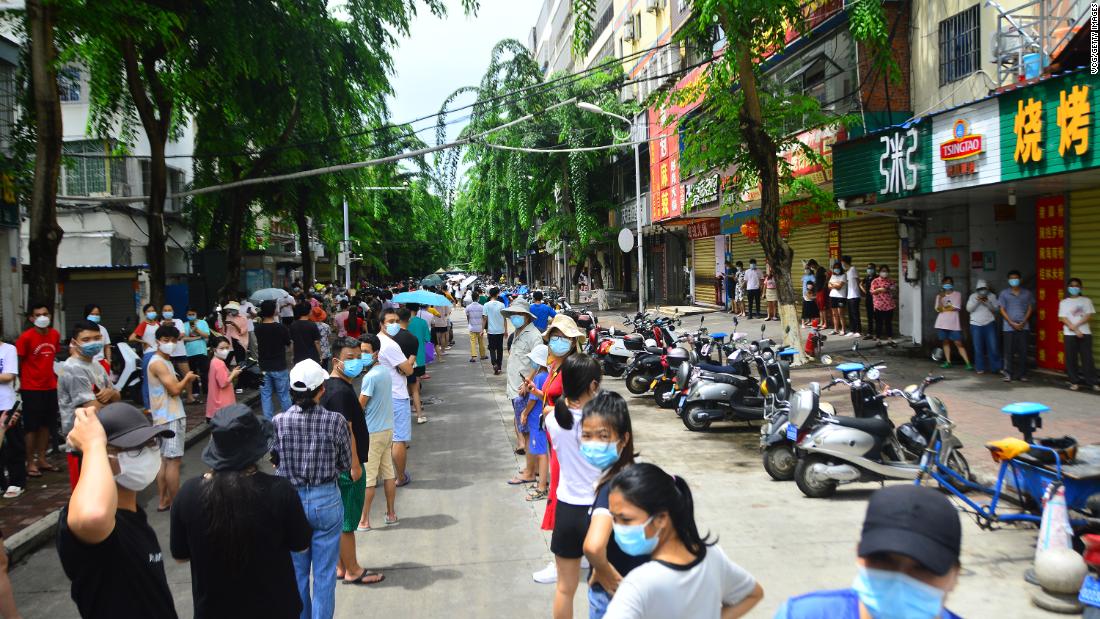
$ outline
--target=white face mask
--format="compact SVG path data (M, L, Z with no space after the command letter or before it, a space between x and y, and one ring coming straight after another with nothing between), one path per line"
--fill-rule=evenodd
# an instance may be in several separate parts
M167 355L171 355L175 349L176 345L173 343L162 342L158 344L158 350L162 353Z
M35 327L42 328L44 329L50 325L50 317L47 315L42 315L35 317L33 323Z
M219 359L224 360L228 357L231 351L228 349L216 349L215 354Z
M132 491L139 492L149 486L156 478L161 466L161 457L159 447L146 447L137 452L121 452L117 455L120 471L114 478L117 484Z

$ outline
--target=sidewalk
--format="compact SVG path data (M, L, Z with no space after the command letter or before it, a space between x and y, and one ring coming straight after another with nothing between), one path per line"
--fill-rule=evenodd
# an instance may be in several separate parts
M29 478L24 494L15 499L0 499L0 528L4 536L4 546L11 555L13 564L37 548L41 542L52 537L56 524L56 512L68 502L71 492L65 455L54 453L47 460L60 471L56 472L43 471L42 478ZM184 405L187 415L187 429L186 444L188 448L206 436L209 431L205 419L205 404ZM258 391L247 390L237 396L239 402L253 406L258 400Z

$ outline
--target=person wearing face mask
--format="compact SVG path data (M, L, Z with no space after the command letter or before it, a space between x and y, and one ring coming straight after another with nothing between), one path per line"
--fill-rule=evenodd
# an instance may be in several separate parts
M755 259L750 259L748 268L744 274L745 288L747 299L746 312L749 319L763 315L760 308L761 296L762 275L758 269Z
M525 498L529 503L547 499L550 474L547 437L542 419L544 388L548 377L546 367L550 348L545 344L539 343L527 356L532 372L531 376L527 377L524 384L527 402L521 415L520 426L525 427L528 438L527 453L535 459L537 476L534 486Z
M71 596L82 617L141 617L176 618L177 614L166 578L160 545L143 509L138 505L137 494L153 482L162 464L156 440L172 437L173 431L165 425L153 426L138 408L117 401L98 411L93 407L75 409L73 427L67 436L67 446L82 454L82 466L77 484L67 504L59 513L56 546L63 572L71 582Z
M1066 370L1071 390L1079 390L1082 386L1100 392L1092 351L1092 337L1089 323L1095 310L1090 298L1082 295L1082 281L1078 278L1072 278L1068 281L1067 294L1059 303L1058 317L1063 326L1066 366Z
M546 413L545 426L559 465L559 480L556 490L554 523L550 546L555 558L557 577L557 584L553 605L553 619L570 619L573 615L573 600L579 581L584 542L589 526L588 510L595 500L595 485L602 471L581 455L580 428L583 408L598 392L602 376L598 362L587 355L577 354L566 357L561 368L563 397L557 399L552 411Z
M359 392L359 403L364 408L369 441L368 451L364 466L364 477L366 484L366 491L357 531L369 532L371 528L369 515L377 483L381 480L384 490L386 502L385 524L394 524L398 521L395 509L396 487L396 475L392 454L394 430L394 416L392 388L392 380L389 369L377 361L382 349L381 339L375 334L366 334L360 337L361 358L366 371Z
M997 298L1002 319L1004 376L1004 382L1019 381L1027 382L1027 353L1030 342L1030 320L1035 308L1035 299L1030 290L1022 287L1021 273L1015 269L1008 273L1009 288L1001 291Z
M867 316L867 331L862 339L871 339L875 337L872 332L875 328L875 322L876 318L873 298L870 291L872 282L878 275L878 267L873 263L868 263L865 269L864 275L859 284L859 288L864 301L865 308Z
M264 300L260 306L261 321L254 329L258 353L258 365L264 376L259 388L261 410L265 418L272 419L276 413L287 410L292 405L289 383L289 373L286 357L287 350L292 344L289 329L277 319L276 301L272 300ZM277 398L279 407L276 412L272 400L273 396ZM234 349L239 351L239 345L234 344ZM238 358L238 367L244 361Z
M291 555L300 597L303 604L301 619L332 619L335 608L336 567L340 559L341 524L344 517L341 495L337 481L340 473L351 470L355 460L352 456L352 439L347 420L338 413L328 410L320 404L329 374L315 361L307 358L290 369L289 377L294 403L290 408L274 417L275 437L271 452L277 475L285 478L294 486L313 531L308 551Z
M186 321L184 325L183 338L189 366L201 378L194 383L194 401L201 403L201 396L209 371L209 354L207 342L212 332L206 320L200 318L196 309L189 308L186 313Z
M874 336L877 343L885 342L892 343L893 339L893 331L892 318L897 306L895 297L897 290L897 285L890 277L890 272L888 266L884 265L879 268L878 277L871 281L868 289L874 309Z
M217 411L236 403L234 385L242 370L240 366L235 367L231 372L226 363L232 352L232 348L228 339L223 336L217 336L214 340L213 358L209 362L209 369L207 377L207 398L205 415L208 421L212 419Z
M938 314L934 326L944 351L945 360L940 367L951 368L952 344L963 359L967 370L973 370L965 345L962 340L960 313L962 306L962 294L954 289L953 277L947 276L942 280L941 291L935 298L935 310Z
M610 482L621 471L634 464L637 455L634 451L631 422L626 401L616 392L602 391L584 407L581 423L581 454L590 463L602 471L596 487L596 497L589 512L590 522L583 549L592 569L588 579L589 619L599 619L604 616L607 606L623 578L631 571L649 560L649 553L635 556L623 552L613 538L613 519L609 508Z
M502 312L513 328L514 334L506 366L506 395L513 404L514 418L514 427L517 447L514 453L526 456L525 468L507 482L512 485L521 485L534 482L537 463L533 455L527 452L526 445L528 441L526 426L520 422L528 401L525 384L531 372L529 354L537 346L543 344L542 335L534 324L535 317L525 299L518 299Z
M944 606L946 596L954 590L960 573L961 525L955 508L943 494L931 488L906 484L887 487L874 492L869 500L858 547L857 574L851 588L808 593L788 599L775 615L775 619L815 619L821 617L836 619L885 619L895 617L909 619L960 619Z
M848 312L847 316L849 329L848 336L857 338L861 336L862 329L860 313L860 299L861 295L859 274L850 256L842 256L842 267L845 271L846 281L846 299Z
M84 307L84 315L86 320L97 325L101 333L104 346L103 350L92 359L97 363L106 362L104 369L109 373L112 359L112 342L108 330L101 324L102 314L101 308L96 304L89 304Z
M157 353L150 359L147 370L150 400L150 412L154 425L163 426L173 431L173 437L160 440L160 454L163 459L163 467L156 479L160 498L158 511L168 511L181 483L179 476L181 461L185 449L186 415L180 396L188 391L198 376L189 371L182 379L178 379L170 360L180 335L175 327L168 324L158 328L156 332L158 347Z
M467 319L470 343L470 363L488 359L484 326L484 309L477 297L473 297L466 303L464 309Z
M71 354L62 365L58 378L58 389L57 394L61 420L61 432L64 436L72 429L75 409L90 407L98 409L121 398L119 392L115 390L102 366L92 360L103 348L102 337L97 324L86 321L80 321L72 328L69 349ZM70 463L71 481L75 487L79 469L77 458L70 453Z
M1001 359L998 349L996 325L996 317L999 311L999 305L996 297L990 289L986 281L979 278L975 292L971 294L967 301L966 308L969 315L971 333L974 349L974 364L977 374L981 375L987 372L996 373L1001 372Z
M394 425L392 453L398 487L411 483L411 478L405 469L407 452L407 445L411 440L411 417L412 413L408 378L415 373L415 352L409 353L395 340L402 331L398 318L397 309L383 309L381 325L382 329L379 334L381 346L377 359L390 373L393 404Z
M162 308L160 325L170 325L175 327L180 334L171 353L171 360L179 375L185 375L191 371L186 345L183 336L189 332L187 326L181 319L176 317L172 305L166 303ZM184 393L187 405L197 403L196 392L193 386Z
M351 469L338 474L337 481L343 506L343 516L340 540L340 556L337 568L337 578L344 578L345 583L358 585L375 584L385 579L382 574L370 573L358 563L354 536L364 507L365 483L363 476L363 464L368 456L370 437L364 413L357 394L352 386L352 381L361 375L364 369L359 340L339 337L332 345L333 369L324 384L324 394L319 403L324 409L341 414L346 421L351 438Z
M829 304L833 327L831 335L849 335L845 329L844 316L844 311L847 305L847 280L840 262L834 262L832 272L827 284L829 291Z
M616 542L625 553L633 556L650 555L651 560L630 572L620 583L608 607L605 619L727 619L744 616L763 599L763 590L752 575L729 559L721 548L707 536L700 536L694 517L694 506L691 490L683 478L670 475L651 463L637 463L620 472L610 483L609 510L613 519L613 534Z
M51 326L51 314L48 307L41 303L31 303L26 317L31 324L14 342L19 359L20 392L23 410L23 426L26 442L26 475L33 478L41 477L41 471L59 471L60 469L45 460L50 431L59 420L57 381L53 366L57 353L60 349L60 333Z
M485 303L483 309L486 320L488 339L488 345L491 363L494 369L494 375L500 375L503 361L503 349L504 341L507 336L507 322L503 313L505 306L499 297L499 289L494 287L489 290L489 301Z
M129 336L128 341L135 344L143 344L145 353L154 352L157 348L155 334L156 328L160 326L158 319L159 315L154 305L150 303L143 306L142 313L142 321Z

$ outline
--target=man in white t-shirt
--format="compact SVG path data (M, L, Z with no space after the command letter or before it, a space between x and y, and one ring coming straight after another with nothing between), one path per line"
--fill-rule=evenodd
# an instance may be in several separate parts
M8 420L12 425L7 431L5 440L0 448L0 463L6 464L6 475L1 475L0 490L4 491L5 498L15 498L21 495L26 486L25 449L25 440L23 431L16 418ZM0 342L0 413L10 411L15 405L15 381L19 374L19 360L16 347L9 342Z
M744 277L747 300L747 317L751 319L757 316L763 315L760 309L761 295L761 275L756 263L756 259L750 259L748 268L744 273Z
M1078 390L1083 386L1099 391L1092 350L1092 336L1089 322L1095 311L1093 304L1089 298L1082 295L1082 281L1078 278L1071 278L1068 283L1066 296L1059 303L1058 317L1063 326L1066 371L1071 390Z
M407 445L411 440L411 408L407 377L412 376L415 369L415 358L406 357L397 342L392 339L401 329L396 310L389 308L382 311L381 329L379 336L381 347L377 356L378 362L390 371L394 421L392 454L398 487L409 483L410 479L405 469L407 458Z
M859 275L850 256L842 256L842 267L845 271L847 282L847 288L846 292L848 316L849 321L848 328L850 337L860 337L862 330L861 321L860 302L861 296L859 282Z

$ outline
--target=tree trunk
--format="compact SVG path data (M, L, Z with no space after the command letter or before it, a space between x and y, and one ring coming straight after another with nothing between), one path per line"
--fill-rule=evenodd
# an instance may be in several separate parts
M167 170L165 158L165 140L159 137L155 138L149 134L151 156L150 165L150 190L148 208L148 244L146 255L150 273L150 302L159 307L165 303L167 250L164 216L167 188Z
M243 188L230 191L230 215L228 229L228 240L226 248L226 279L219 293L219 297L223 299L237 292L240 288L244 245L243 230L246 213L248 208L247 189Z
M29 253L31 260L28 286L29 294L27 308L31 302L44 303L53 311L56 300L57 256L63 232L57 221L57 187L60 170L62 147L62 120L56 72L54 66L57 53L54 40L54 8L41 0L27 0L27 29L30 40L30 72L36 129L36 144L33 187L29 210Z
M298 234L301 253L303 276L303 286L311 287L315 278L312 250L309 233L309 223L304 202L297 195L289 194L290 198L294 200L293 211Z
M791 269L793 254L788 244L779 236L779 222L781 203L777 146L765 128L753 56L748 46L750 39L744 38L737 44L737 71L743 95L743 103L739 118L740 128L745 145L759 172L761 191L760 219L759 223L760 241L766 259L775 277L781 323L784 329L783 342L799 351L796 364L806 359L802 353L800 325L795 305L794 289L791 283ZM723 25L728 33L736 32L727 16L723 14Z

